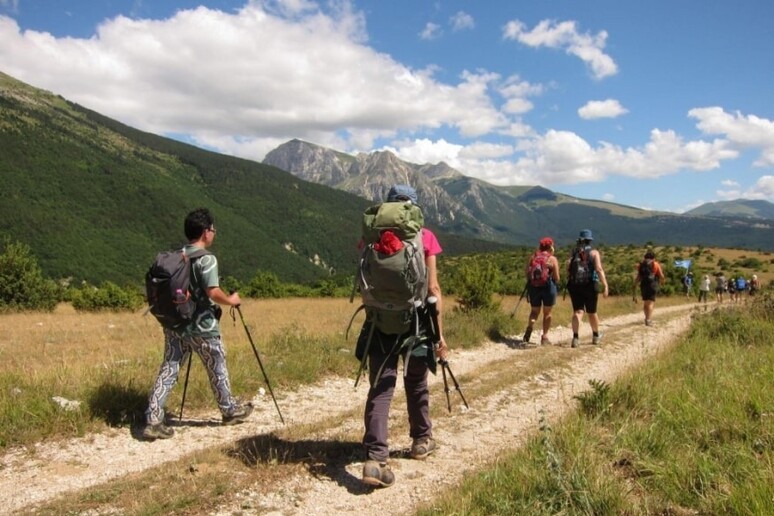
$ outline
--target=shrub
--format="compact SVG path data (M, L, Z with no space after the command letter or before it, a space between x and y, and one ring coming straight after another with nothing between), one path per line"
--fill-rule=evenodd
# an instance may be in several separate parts
M92 312L105 310L110 311L134 311L138 309L143 305L144 299L137 289L123 288L109 281L103 283L98 287L85 284L79 289L72 292L72 303L74 308L79 311L88 311Z
M52 280L44 277L42 271L27 245L18 242L12 243L6 239L4 245L4 250L0 258L0 310L39 310L52 311L61 298L61 288Z

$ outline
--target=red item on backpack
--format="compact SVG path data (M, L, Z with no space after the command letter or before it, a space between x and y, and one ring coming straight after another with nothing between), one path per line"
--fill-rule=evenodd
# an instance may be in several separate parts
M378 252L389 256L403 249L404 245L403 242L391 231L387 230L382 232L380 240L373 245L374 250Z

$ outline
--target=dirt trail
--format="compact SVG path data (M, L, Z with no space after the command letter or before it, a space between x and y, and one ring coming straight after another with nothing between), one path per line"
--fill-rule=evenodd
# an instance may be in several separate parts
M306 514L329 515L375 513L406 514L433 497L436 493L460 481L465 474L494 459L503 450L518 447L530 433L536 431L541 412L552 422L574 407L573 396L588 389L589 379L609 381L658 352L689 327L691 304L657 309L658 324L645 328L639 312L602 321L603 345L591 347L588 323L581 328L581 348L569 349L570 329L559 326L551 331L552 348L511 348L501 343L488 343L473 351L454 351L449 361L457 378L471 381L491 363L507 361L515 366L549 352L576 354L568 370L546 369L539 374L516 381L511 387L484 398L468 399L470 410L464 410L456 393L452 391L453 415L436 422L434 433L441 449L424 462L398 457L390 461L397 480L391 488L374 490L360 484L361 462L352 462L327 475L313 475L306 471L290 478L269 496L259 489L235 493L215 514ZM68 492L90 487L180 458L196 450L233 443L244 438L272 433L281 427L272 400L265 395L254 399L257 409L246 424L222 427L218 419L189 419L176 426L177 435L172 439L149 443L137 439L125 428L58 443L42 443L31 447L10 450L0 458L0 505L2 512L19 512ZM362 409L367 388L363 383L353 392L353 378L332 378L294 392L276 393L288 425L319 422L333 414ZM397 391L390 417L406 419L402 393ZM408 435L391 435L391 450L410 446ZM345 424L351 428L336 428L335 435L348 430L358 431L362 424L359 413ZM434 392L433 403L446 403L441 389ZM431 378L431 388L439 389L440 375Z

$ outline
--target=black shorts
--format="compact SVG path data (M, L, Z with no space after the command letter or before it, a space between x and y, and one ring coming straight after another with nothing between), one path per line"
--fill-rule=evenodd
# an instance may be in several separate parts
M581 285L568 284L568 291L570 295L573 309L573 311L577 311L584 310L586 313L593 314L597 313L598 295L595 286L595 282Z

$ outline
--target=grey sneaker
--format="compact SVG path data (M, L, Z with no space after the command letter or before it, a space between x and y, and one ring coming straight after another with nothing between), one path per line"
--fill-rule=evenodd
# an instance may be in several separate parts
M254 406L250 403L242 405L237 405L235 409L231 414L222 416L222 425L231 425L241 423L252 413Z
M415 439L412 444L410 455L413 459L422 460L434 452L437 448L436 442L431 438L425 438L421 439Z
M571 346L573 348L577 348L579 345L579 338L575 337L572 339Z
M648 319L645 320L645 325L648 326L652 326L652 320Z
M362 482L368 485L380 487L388 487L394 484L395 478L393 473L390 468L386 463L382 463L372 460L368 460L364 463L363 470Z
M600 333L599 335L593 336L592 339L592 344L596 345L600 344L602 336Z
M547 346L551 345L551 342L547 335L546 337L545 335L541 337L541 346Z
M163 423L159 423L154 425L147 425L143 430L142 435L144 439L152 441L158 439L166 439L170 438L174 436L174 429L167 426Z

